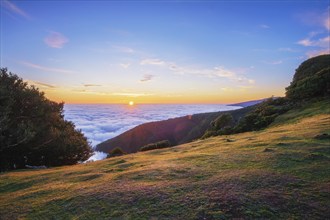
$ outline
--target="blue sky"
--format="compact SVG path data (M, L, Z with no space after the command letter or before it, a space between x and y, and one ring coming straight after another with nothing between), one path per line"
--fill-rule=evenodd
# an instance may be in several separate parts
M6 67L30 83L39 87L50 99L70 103L126 103L132 100L138 103L227 103L283 95L293 76L295 70L301 62L310 57L329 52L329 1L158 1L15 1L1 0L1 67Z

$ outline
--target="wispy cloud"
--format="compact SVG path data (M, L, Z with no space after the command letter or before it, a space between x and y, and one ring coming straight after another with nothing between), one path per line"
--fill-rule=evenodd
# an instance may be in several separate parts
M329 17L330 7L328 6L325 10L321 11L311 11L298 14L296 16L300 21L302 23L308 26L320 27L324 28L328 30L330 29L329 24Z
M307 52L307 54L306 54L309 58L321 55L329 54L330 53L329 49L322 49L324 50L320 49L322 50L315 50Z
M141 80L139 81L141 82L145 82L150 81L156 76L149 74L145 74Z
M303 46L312 46L313 43L310 39L306 38L304 39L303 39L297 42L297 44L299 44Z
M28 83L34 85L35 85L42 88L50 89L57 88L56 86L49 84L36 81L28 80Z
M159 59L145 59L141 61L140 64L143 65L154 65L161 66L166 64L166 62Z
M84 93L88 91L84 89L72 89L71 91L80 93Z
M284 48L279 48L276 50L283 52L299 52L297 50L287 47L282 47Z
M319 55L325 54L329 54L330 52L330 38L329 34L330 28L330 7L328 7L324 13L308 13L305 15L301 17L302 23L303 22L308 25L311 25L317 27L322 27L323 31L317 30L319 31L314 31L309 33L307 37L303 39L298 41L297 44L298 44L305 47L315 48L314 49L306 52L307 57L313 57Z
M135 50L129 47L122 46L118 46L114 45L111 47L116 50L118 52L131 54L135 52Z
M49 34L44 40L44 41L49 47L56 48L61 48L65 45L64 44L68 43L69 40L65 36L58 32L52 31L51 30Z
M297 42L297 44L307 47L311 47L318 48L320 49L315 49L307 52L306 54L308 58L310 58L316 56L330 53L330 36L325 37L316 39L306 38Z
M122 67L124 69L128 69L129 68L131 64L129 63L121 63L119 64L121 68Z
M132 48L127 46L113 45L112 46L111 42L106 42L102 47L94 48L90 48L91 51L99 53L113 54L114 53L120 53L132 55L140 52Z
M83 84L84 87L99 87L102 85L96 84Z
M90 94L100 96L108 96L112 94L105 92L96 91L81 89L74 89L70 91L72 91L72 92L84 94Z
M307 46L308 48L308 46L323 47L329 47L330 41L330 36L328 36L326 37L313 40L308 38L306 38L297 42L299 44L303 46Z
M26 19L30 20L31 18L31 16L23 10L21 9L13 3L7 0L2 0L0 1L1 7L2 7L8 11L9 12L13 14L18 15L25 18Z
M329 15L324 19L323 24L324 22L324 27L328 30L330 30L330 15Z
M32 63L24 61L21 61L20 63L28 67L34 68L35 69L42 70L48 72L64 73L66 74L75 73L75 71L62 69L55 68L51 68L47 67Z
M259 24L259 27L265 29L269 29L271 27L265 24L261 24L260 26Z
M134 97L148 96L152 96L154 94L144 93L112 93L111 95L117 96L121 96Z
M264 63L272 65L278 65L283 63L283 61L281 60L277 60L273 61L263 61Z
M177 65L176 63L162 60L160 59L145 59L140 62L140 65L148 65L157 66L160 68L165 68L176 74L185 75L193 75L202 77L215 78L225 78L233 81L240 82L250 82L248 81L252 79L248 79L243 73L239 74L232 70L226 69L227 68L221 66L217 66L212 68L191 68Z
M230 87L222 87L221 90L225 92L229 92L234 91L234 89Z
M255 87L251 85L245 86L246 85L241 85L237 87L241 90L239 91L246 91L246 90L254 88Z

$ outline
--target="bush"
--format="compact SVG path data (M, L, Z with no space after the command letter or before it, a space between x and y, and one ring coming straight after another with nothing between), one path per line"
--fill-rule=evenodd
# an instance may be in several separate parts
M63 114L63 103L57 103L49 100L35 86L30 86L16 75L11 73L5 68L1 68L0 77L0 171L18 168L23 168L27 165L32 165L37 166L44 165L49 166L70 165L88 159L92 154L92 149L86 138L79 130L76 130L73 123L65 120Z
M107 156L107 158L118 156L123 156L121 155L127 154L120 148L116 148L110 152Z
M242 132L259 130L264 128L271 124L275 119L277 116L286 112L292 108L292 106L287 98L270 98L257 105L255 109L245 115L238 123L233 130L235 134L236 133Z
M149 144L144 146L140 148L140 151L146 151L156 149L160 149L164 148L171 147L171 143L167 140L162 140L164 141L161 141L154 143Z
M225 128L226 127L231 127L231 125L232 125L234 121L233 116L229 113L224 113L226 114L222 114L213 121L212 120L211 124L215 131L216 130L221 130Z

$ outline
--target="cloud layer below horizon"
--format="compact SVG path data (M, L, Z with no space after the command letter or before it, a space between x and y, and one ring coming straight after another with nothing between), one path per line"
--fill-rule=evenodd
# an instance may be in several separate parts
M138 125L149 122L162 120L199 113L230 110L240 108L238 107L215 104L193 105L181 105L177 104L165 105L138 105L134 106L120 105L94 105L66 104L64 108L65 119L74 122L77 128L82 130L82 131L91 143L93 147L100 143L116 136Z

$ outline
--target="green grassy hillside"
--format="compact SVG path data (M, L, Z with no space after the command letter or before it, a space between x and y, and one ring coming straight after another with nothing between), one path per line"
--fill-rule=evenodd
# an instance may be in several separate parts
M330 133L330 101L323 101L290 111L276 119L273 125L263 131L249 132L227 136L219 136L186 144L171 148L138 153L87 164L40 170L21 170L0 174L0 219L230 219L235 218L252 219L327 219L330 215L330 139L319 139L314 137L324 133Z

